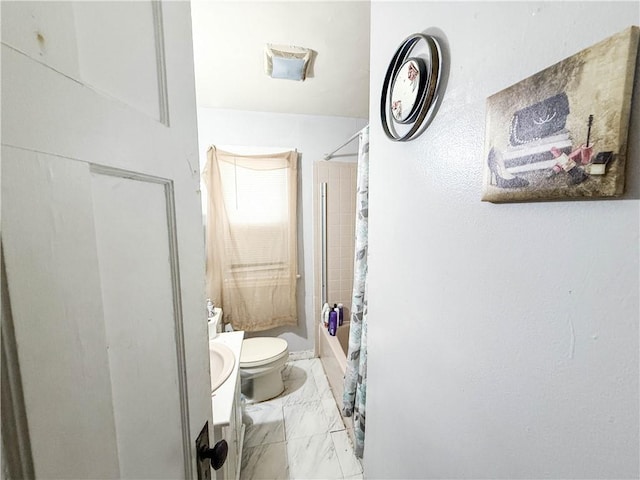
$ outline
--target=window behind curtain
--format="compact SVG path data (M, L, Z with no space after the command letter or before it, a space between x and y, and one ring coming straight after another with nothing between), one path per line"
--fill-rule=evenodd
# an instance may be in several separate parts
M207 281L208 295L224 309L226 321L230 321L235 329L255 331L296 323L297 229L296 205L297 193L297 153L292 151L269 155L237 155L211 147L203 176L208 190L207 245Z

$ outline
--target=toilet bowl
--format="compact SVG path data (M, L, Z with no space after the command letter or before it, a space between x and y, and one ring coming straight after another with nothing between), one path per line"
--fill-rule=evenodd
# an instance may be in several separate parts
M243 339L239 365L241 381L241 391L245 398L246 403L254 403L264 401L279 395L285 390L281 372L288 359L288 345L286 340L280 338L262 337Z

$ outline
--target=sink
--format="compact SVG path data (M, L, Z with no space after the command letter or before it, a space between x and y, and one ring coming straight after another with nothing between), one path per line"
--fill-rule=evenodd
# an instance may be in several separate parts
M209 352L211 375L211 390L212 394L218 387L220 387L229 376L233 370L235 363L235 357L232 350L225 345L219 342L209 342Z

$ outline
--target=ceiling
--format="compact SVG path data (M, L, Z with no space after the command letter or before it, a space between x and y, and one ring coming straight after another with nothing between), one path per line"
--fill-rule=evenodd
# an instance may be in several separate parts
M253 111L368 118L369 86L369 53L370 1L286 1L282 2L260 1L215 1L191 0L192 12L197 102L198 106ZM312 76L303 81L273 79L264 73L264 48L267 43L305 47L317 52L312 66Z

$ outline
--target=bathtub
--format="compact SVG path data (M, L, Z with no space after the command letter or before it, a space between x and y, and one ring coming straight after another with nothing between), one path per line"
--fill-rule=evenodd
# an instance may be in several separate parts
M318 342L319 356L323 367L331 388L333 394L340 411L342 409L344 386L344 379L347 363L347 356L349 337L349 322L345 321L337 330L336 336L331 336L320 322L318 332ZM353 423L351 417L342 417L346 425L351 434Z

